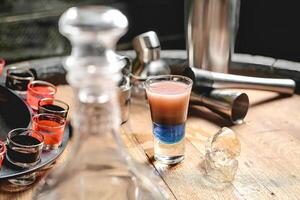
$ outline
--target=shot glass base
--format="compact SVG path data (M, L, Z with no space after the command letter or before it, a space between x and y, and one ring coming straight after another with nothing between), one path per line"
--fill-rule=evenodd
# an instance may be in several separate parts
M184 160L184 155L176 156L164 156L156 154L154 156L155 160L156 160L164 164L170 165L179 163Z
M46 144L43 146L43 150L47 151L54 150L58 149L61 145L62 144Z
M163 143L159 140L154 137L154 158L160 162L166 164L176 164L180 162L184 159L185 146L185 142L184 138L180 141L176 143L172 144L167 144Z

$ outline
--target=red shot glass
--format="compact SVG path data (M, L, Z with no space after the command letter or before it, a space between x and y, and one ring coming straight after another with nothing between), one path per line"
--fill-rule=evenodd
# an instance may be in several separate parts
M26 97L27 102L31 107L34 111L38 110L38 103L41 99L46 98L54 98L54 96L57 90L55 86L52 84L48 82L44 81L32 81L32 82L28 84L27 91L27 99Z
M59 147L62 143L63 138L64 134L64 131L66 123L66 119L57 115L45 113L41 113L43 114L38 114L33 116L32 121L32 129L41 133L44 137L44 150L50 150L59 148Z
M1 169L3 161L5 157L6 151L6 146L4 142L2 141L0 141L0 169Z
M4 68L6 63L4 59L2 58L0 58L0 77L2 75L3 71Z

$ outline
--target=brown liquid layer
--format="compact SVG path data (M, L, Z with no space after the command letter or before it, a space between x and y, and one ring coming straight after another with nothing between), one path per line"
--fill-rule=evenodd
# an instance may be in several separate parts
M161 124L170 125L176 125L181 124L185 122L187 117L188 106L191 89L189 86L183 83L171 81L160 81L162 82L153 83L147 91L147 96L151 111L151 115L153 122Z

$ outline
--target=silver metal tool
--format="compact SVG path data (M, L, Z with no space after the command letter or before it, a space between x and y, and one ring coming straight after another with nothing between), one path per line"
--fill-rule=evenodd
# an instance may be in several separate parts
M234 42L236 30L237 30L239 7L240 0L186 0L186 39L189 65L201 69L217 72L228 73L230 57L234 49Z
M160 52L161 48L159 40L156 33L154 31L151 31L144 33L137 36L133 39L133 45L134 49L136 52L137 56L135 60L133 62L132 71L132 75L134 79L143 80L150 76L161 75L165 75L170 74L170 70L166 62L160 59Z
M292 95L294 92L296 84L294 80L290 79L265 78L252 77L248 76L234 75L221 73L211 72L199 69L192 68L194 75L194 84L200 86L216 89L232 88L249 89L263 90L276 92L284 94Z
M193 106L204 106L208 108L212 111L230 120L233 124L238 124L242 123L248 111L249 105L249 99L247 94L245 93L227 90L213 90L209 93L205 94L201 94L193 92L190 99L190 105Z

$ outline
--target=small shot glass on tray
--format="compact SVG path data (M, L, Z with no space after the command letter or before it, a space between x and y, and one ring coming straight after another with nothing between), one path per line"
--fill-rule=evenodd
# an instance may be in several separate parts
M5 157L6 151L7 151L6 147L5 142L4 142L0 140L0 169L1 171L2 164Z
M57 99L49 98L42 98L38 103L38 114L46 113L51 114L57 115L64 118L65 119L67 119L67 117L69 109L69 105L65 102Z
M6 159L12 164L19 167L24 168L28 168L32 167L36 165L40 162L41 158L41 155L44 143L44 138L42 134L34 130L29 129L25 128L18 128L10 131L7 136L7 150Z
M57 115L45 113L41 113L43 114L38 114L33 116L32 119L32 129L41 133L44 137L44 150L49 150L58 149L62 143L63 138L64 134L64 130L66 125L66 119Z
M27 102L34 111L37 111L38 109L38 103L41 99L46 98L54 98L54 96L57 90L56 86L55 86L49 82L37 80L39 81L34 81L29 84L28 83L27 92Z
M17 93L22 99L26 99L27 89L28 84L32 82L35 78L33 73L27 68L23 67L11 67L7 69L6 73L5 86L10 89Z

